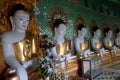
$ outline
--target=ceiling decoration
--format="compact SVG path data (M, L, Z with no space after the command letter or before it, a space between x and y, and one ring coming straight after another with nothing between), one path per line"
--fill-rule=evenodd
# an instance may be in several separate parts
M120 4L120 0L108 0L115 3Z

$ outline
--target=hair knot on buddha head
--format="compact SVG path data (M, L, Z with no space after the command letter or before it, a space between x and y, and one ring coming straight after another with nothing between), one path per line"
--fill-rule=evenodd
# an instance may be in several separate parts
M116 34L120 32L120 29L116 29L115 32Z
M82 30L82 28L86 28L85 25L86 24L79 24L77 30Z
M111 30L109 29L111 28L107 27L105 28L104 29L104 36L106 36L106 32L107 33Z
M111 38L112 36L112 32L109 27L106 27L104 30L104 36L107 37Z
M101 34L101 32L98 26L97 25L93 27L92 30L92 36L97 37L99 37Z
M98 26L94 26L92 30L92 32L94 32L98 30L99 29Z
M115 31L115 35L119 37L120 35L120 29L116 29Z
M61 24L65 24L66 26L66 23L61 19L56 19L54 23L53 24L53 28L57 27Z
M13 7L11 10L9 15L12 16L13 16L18 12L23 12L29 14L28 10L27 10L23 4L17 4L14 6Z
M85 24L79 24L77 28L77 33L79 36L83 36L84 37L85 36L87 32Z

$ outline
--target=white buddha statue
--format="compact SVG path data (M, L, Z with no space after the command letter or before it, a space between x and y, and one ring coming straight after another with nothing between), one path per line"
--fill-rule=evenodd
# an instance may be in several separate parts
M108 58L109 60L106 60L104 62L105 63L110 61L110 62L113 62L115 54L116 55L116 51L117 51L117 49L116 46L114 45L114 40L112 39L112 31L110 30L110 28L107 27L104 29L104 35L105 36L103 40L103 44L105 49L105 53L104 54L106 55L106 59ZM108 51L106 51L107 49ZM106 54L105 53L106 53Z
M120 47L120 30L118 29L116 29L115 33L116 35L115 40L115 44L119 49Z
M119 52L120 54L120 30L118 29L116 29L115 34L115 44L117 48L116 56L120 57L118 56L120 56ZM116 57L116 59L117 59L117 58Z
M113 50L114 52L115 54L117 49L116 46L114 44L114 40L112 38L112 30L111 32L110 28L106 27L104 30L104 34L105 36L103 40L104 48L108 50Z
M61 19L56 19L53 25L54 33L53 39L56 41L56 46L50 49L53 59L59 61L64 61L66 58L68 61L71 55L70 50L71 49L69 43L71 42L65 38L66 32L66 23ZM64 68L65 67L65 63L63 63L65 62L61 63L61 68Z
M88 57L90 53L89 45L89 41L88 41L86 37L85 39L85 36L87 32L86 28L84 24L79 24L79 25L77 29L77 36L74 41L76 42L74 42L75 44L75 49L77 53L78 56L80 56L80 58Z
M94 52L99 53L102 57L104 52L105 51L103 47L102 43L100 39L101 31L98 27L99 26L94 26L92 30L92 34L91 43L91 47Z
M33 34L27 31L26 31L30 20L30 16L29 12L25 9L24 5L20 4L17 4L13 9L11 12L12 12L10 16L10 21L12 25L12 30L4 32L2 35L2 44L3 56L6 63L9 67L8 68L8 73L5 75L4 80L28 80L28 78L29 72L28 74L27 70L30 66L32 68L36 66L34 65L33 64L35 59L32 58L35 56L36 52L36 48L35 39ZM12 73L16 73L14 74L12 76Z

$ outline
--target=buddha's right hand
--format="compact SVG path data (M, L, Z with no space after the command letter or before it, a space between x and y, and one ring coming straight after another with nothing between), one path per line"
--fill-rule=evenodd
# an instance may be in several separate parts
M60 57L60 61L64 61L65 60L65 56L64 55Z
M19 80L28 80L28 77L27 72L24 67L20 66L22 67L17 68L16 70Z

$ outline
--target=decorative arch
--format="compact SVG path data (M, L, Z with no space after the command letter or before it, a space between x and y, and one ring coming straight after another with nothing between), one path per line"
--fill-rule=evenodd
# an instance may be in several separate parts
M104 29L107 27L109 27L108 23L104 21L102 24L102 32L104 32Z
M113 27L114 27L113 33L114 32L115 34L116 29L120 29L119 24L118 23L114 23Z
M48 20L49 26L53 32L53 23L54 23L56 19L62 19L66 24L68 20L67 17L67 16L65 12L62 8L58 7L54 7L49 11L48 16Z
M73 23L74 26L74 28L77 32L77 28L79 24L86 24L85 21L81 15L77 15L74 20L74 25Z
M90 31L92 34L92 30L94 26L98 26L98 25L95 19L91 19L90 24Z

